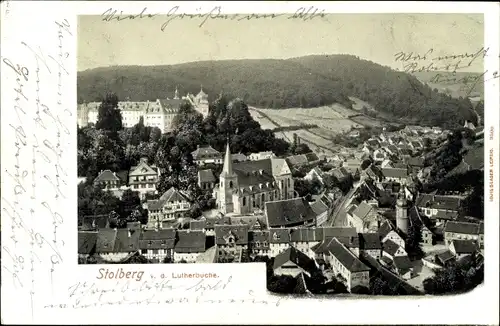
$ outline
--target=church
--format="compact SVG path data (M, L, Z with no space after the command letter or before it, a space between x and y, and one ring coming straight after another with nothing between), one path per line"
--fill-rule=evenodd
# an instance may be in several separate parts
M271 201L283 200L295 198L294 183L291 171L285 159L277 158L269 158L255 161L233 162L228 141L225 154L223 170L220 175L220 181L213 191L213 195L216 200L218 210L223 214L233 214L238 215L245 214L249 214L259 210L264 210L265 203Z

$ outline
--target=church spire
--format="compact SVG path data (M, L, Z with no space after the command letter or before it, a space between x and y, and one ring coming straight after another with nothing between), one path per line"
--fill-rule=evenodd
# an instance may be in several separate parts
M178 89L177 85L176 87L174 97L174 99L179 99Z
M227 140L226 150L224 164L223 169L223 173L227 175L231 175L233 174L232 163L232 158L230 150L230 142L229 137L228 135Z

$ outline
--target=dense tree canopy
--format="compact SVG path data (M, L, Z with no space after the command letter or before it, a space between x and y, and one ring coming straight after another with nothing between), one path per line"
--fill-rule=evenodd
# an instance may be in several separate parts
M476 122L477 117L468 98L452 98L448 95L436 92L413 76L403 72L395 71L387 67L349 55L317 55L284 60L234 60L197 62L166 66L142 67L121 67L99 68L78 73L78 103L100 100L100 93L103 89L114 92L121 98L130 97L132 101L144 101L165 98L165 89L170 85L180 85L180 92L198 93L200 83L204 84L204 90L210 95L219 94L221 90L232 98L239 97L250 105L268 108L313 107L335 103L352 106L348 96L353 96L369 103L379 112L393 119L403 119L407 122L451 127L462 124L465 119Z

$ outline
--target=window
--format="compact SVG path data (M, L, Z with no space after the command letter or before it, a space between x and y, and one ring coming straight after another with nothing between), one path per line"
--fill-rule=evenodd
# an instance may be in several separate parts
M261 197L262 202L265 202L265 194L263 193Z
M290 179L287 179L288 187L290 187L290 183L291 185L290 180Z
M246 197L243 197L242 204L244 207L246 204Z
M153 254L158 254L158 250L156 249L154 249L152 250Z

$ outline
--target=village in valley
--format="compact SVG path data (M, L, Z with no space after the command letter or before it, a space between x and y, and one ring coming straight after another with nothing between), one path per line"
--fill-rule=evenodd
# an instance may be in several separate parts
M79 176L78 197L78 258L80 264L133 263L242 263L261 262L267 264L268 290L279 293L312 294L350 293L396 295L459 292L471 289L483 280L483 258L484 228L481 197L483 186L475 184L483 173L483 129L466 120L463 127L452 130L426 126L386 124L380 128L350 129L342 134L352 140L349 146L335 145L326 151L294 133L290 142L274 137L272 130L262 128L253 118L256 112L241 99L228 97L222 91L210 100L203 88L195 95L188 93L183 97L175 87L171 98L142 102L122 101L110 93L100 102L78 104L78 162Z

